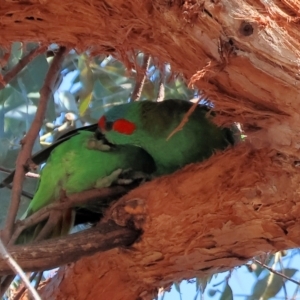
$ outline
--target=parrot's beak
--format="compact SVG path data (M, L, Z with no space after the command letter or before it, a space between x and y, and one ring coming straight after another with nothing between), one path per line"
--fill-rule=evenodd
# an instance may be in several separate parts
M104 144L110 145L108 146L113 146L113 144L112 144L107 140L105 136L101 131L99 128L97 128L94 135L95 139L100 140L101 140L105 143Z
M97 140L101 140L105 139L105 136L104 135L99 128L97 128L94 135Z

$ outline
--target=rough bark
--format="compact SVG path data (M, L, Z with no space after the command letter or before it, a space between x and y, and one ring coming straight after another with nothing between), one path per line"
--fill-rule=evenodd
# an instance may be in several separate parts
M56 277L43 291L44 299L97 299L100 293L103 299L135 299L139 297L149 297L157 287L170 285L172 281L224 270L243 263L251 257L260 253L299 246L299 176L298 167L299 145L299 37L299 12L300 2L296 0L268 1L249 0L189 1L142 1L124 0L88 1L54 1L2 2L0 9L1 45L7 46L13 41L39 41L46 44L54 42L81 50L90 49L94 54L106 52L117 55L129 65L133 49L139 49L157 57L160 62L169 62L175 71L180 72L211 99L222 113L217 122L239 121L243 124L248 136L248 142L213 158L203 164L190 166L171 176L158 179L135 190L122 200L141 199L129 203L125 208L134 215L139 208L142 215L136 216L144 231L143 239L130 250L114 250L85 259L60 271ZM121 223L125 217L117 207L111 214Z
M132 245L139 237L141 232L137 230L122 227L117 225L113 222L107 222L81 232L69 235L63 238L57 238L40 242L36 242L31 244L14 246L8 247L7 250L10 254L17 262L24 272L30 272L43 271L49 269L53 269L76 261L83 256L88 256L97 253L106 251L118 247L126 247ZM0 261L0 275L13 275L14 271L7 263L7 261L1 258Z
M292 166L292 162L273 155L272 150L254 150L247 144L243 144L222 154L218 154L204 164L189 166L171 176L160 178L132 191L113 207L108 215L121 224L133 216L137 227L142 226L144 233L140 241L134 244L130 250L113 250L83 259L72 266L60 270L56 279L45 287L42 294L45 299L71 299L74 295L74 289L77 285L76 299L96 299L98 292L107 299L136 299L141 298L150 299L155 293L158 286L168 286L174 281L205 275L226 270L244 263L252 257L270 251L293 248L300 245L299 229L300 213L300 204L298 198L300 178L298 170Z

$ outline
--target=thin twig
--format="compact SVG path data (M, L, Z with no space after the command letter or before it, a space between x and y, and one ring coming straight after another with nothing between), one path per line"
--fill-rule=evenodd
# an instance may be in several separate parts
M11 256L7 251L4 245L3 244L1 238L0 240L0 254L2 257L7 263L15 273L15 274L20 276L24 283L27 288L35 300L42 300L33 286L31 286L30 282L27 277L23 270L21 268Z
M144 85L147 75L147 69L149 68L151 57L150 55L144 54L143 62L141 66L141 68L137 68L137 74L136 83L131 96L131 102L137 101L140 99Z
M30 199L34 199L33 198L34 195L31 193L27 192L23 190L21 191L21 195L26 197ZM12 189L12 185L8 184L9 185L6 185L2 187L0 187L1 188L5 187L11 190Z
M178 126L173 130L167 138L167 141L176 133L181 130L188 121L190 116L194 111L199 103L201 99L199 97L198 101L194 102L194 103L184 116L182 120Z
M30 51L29 53L19 60L19 62L8 72L3 76L1 81L0 84L0 90L4 88L25 66L37 56L40 54L45 52L47 48L46 46L40 46Z
M33 178L38 179L40 178L40 175L36 173L29 172L25 174L25 177L29 178ZM33 194L25 191L23 189L21 192L21 195L26 197L30 199L34 198L33 197ZM0 188L4 188L5 187L11 190L12 189L12 185L10 184L3 184L3 186L0 186ZM11 171L7 172L9 173L13 172ZM0 171L2 171L1 169Z
M0 167L0 171L6 173L11 173L12 171L12 170L2 167Z
M290 278L287 276L271 268L265 264L261 262L254 258L253 261L255 261L255 262L271 272L277 275L298 285L300 285L300 282L297 281L291 278Z
M60 47L60 48L53 60L45 79L44 85L40 91L40 100L38 105L36 114L31 126L26 136L21 142L22 146L17 159L16 164L16 172L14 177L11 201L4 229L2 233L2 238L5 243L7 243L11 236L20 201L20 197L22 190L22 185L24 180L25 172L26 174L24 167L31 156L31 152L33 147L34 142L36 139L43 122L45 114L47 108L48 100L53 92L53 88L60 71L61 67L66 51L66 47Z
M280 251L280 253L279 260L278 260L280 267L281 273L285 275L284 272L284 268L282 260L282 255ZM285 299L288 300L288 297L286 285L284 279L283 281L283 288L285 296Z
M112 221L105 223L97 224L97 226L72 234L63 237L50 239L40 242L36 242L23 245L8 247L8 251L15 259L25 272L42 271L51 269L74 262L82 257L109 250L118 247L128 247L134 243L141 235L141 231L117 225ZM0 259L0 276L12 274L13 272L4 259Z
M41 209L27 218L23 220L16 223L15 230L8 244L10 246L14 244L20 234L23 230L36 224L44 220L49 217L51 211L56 210L61 211L87 202L96 199L101 202L101 199L106 199L109 197L120 197L133 187L129 186L113 186L113 187L98 189L90 190L74 194L68 196L66 201L58 201L47 206Z

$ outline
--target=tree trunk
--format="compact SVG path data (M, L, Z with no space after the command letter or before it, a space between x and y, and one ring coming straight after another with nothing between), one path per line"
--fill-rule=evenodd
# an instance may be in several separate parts
M43 299L97 299L101 293L102 299L127 299L148 298L156 293L157 287L170 285L174 281L225 270L244 263L251 257L266 252L300 246L299 227L299 149L299 53L298 47L300 34L298 22L300 2L295 0L275 1L235 0L203 1L171 1L95 0L91 2L77 1L35 1L29 2L3 2L0 7L1 45L8 47L12 41L39 41L46 44L53 42L83 51L89 48L93 54L106 52L119 57L130 67L133 49L139 49L157 58L161 62L170 62L173 70L181 73L214 102L216 109L222 113L217 121L221 123L241 122L248 137L247 142L214 157L204 163L190 166L174 174L148 183L126 195L108 214L121 224L130 218L144 231L141 240L131 248L114 250L83 259L72 265L60 270L58 274L43 290Z

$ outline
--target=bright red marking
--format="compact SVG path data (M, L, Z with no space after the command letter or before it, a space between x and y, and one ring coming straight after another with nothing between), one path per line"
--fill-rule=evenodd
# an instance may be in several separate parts
M119 119L113 123L113 130L114 130L122 134L130 135L131 134L135 131L136 127L134 123L131 122L124 119Z
M106 118L107 117L103 116L99 119L98 123L98 127L103 130L105 130L106 124Z

